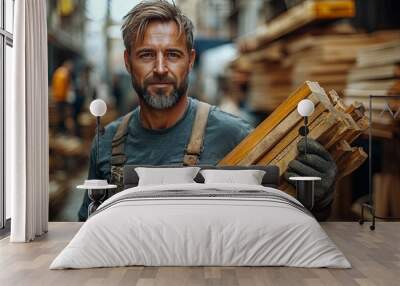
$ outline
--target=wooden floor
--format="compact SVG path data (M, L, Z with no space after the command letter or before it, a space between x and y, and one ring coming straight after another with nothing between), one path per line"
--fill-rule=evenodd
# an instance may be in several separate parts
M77 270L48 270L49 264L75 234L80 227L81 223L50 223L49 233L41 238L31 243L25 244L10 244L8 237L0 241L0 286L35 285L71 286L80 285L133 285L142 286L165 285L169 286L188 285L225 285L229 286L240 285L252 286L273 285L400 285L400 222L378 222L376 231L369 231L368 224L361 226L354 222L328 222L322 224L324 228L350 261L354 268L348 270L330 269L312 269L281 267L132 267Z

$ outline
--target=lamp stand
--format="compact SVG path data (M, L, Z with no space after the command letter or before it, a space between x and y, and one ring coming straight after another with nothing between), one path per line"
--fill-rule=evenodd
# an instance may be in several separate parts
M308 117L306 116L304 116L304 126L300 127L299 130L299 134L304 137L305 141L305 154L307 154L307 134L309 133L308 124Z
M99 178L98 168L99 154L99 144L100 126L100 117L98 116L96 116L96 178Z
M308 124L308 117L306 116L305 115L304 119L305 133L304 131L305 135L304 133L305 143L305 155L307 155L307 142L308 126L307 128Z
M99 136L104 134L104 130L105 129L101 128L100 116L96 116L96 163L95 161L96 166L95 168L96 178L98 179L100 178L99 171L99 163L98 165L99 159ZM108 197L108 189L104 190L97 190L96 194L97 193L101 193L97 196L97 198L100 194L101 200L92 200L98 202ZM89 209L92 211L96 209L97 208L99 204L98 203L91 205ZM91 193L96 193L93 191L91 191Z

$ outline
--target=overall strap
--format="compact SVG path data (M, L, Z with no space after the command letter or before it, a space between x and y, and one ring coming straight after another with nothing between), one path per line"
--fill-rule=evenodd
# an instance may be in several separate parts
M189 142L187 146L183 160L183 165L190 166L197 165L200 155L203 150L203 144L205 131L208 119L210 108L210 104L202 102L198 101L197 109L194 122L193 123L191 136Z
M109 196L111 196L118 192L123 191L123 168L127 158L124 152L125 141L128 133L128 125L133 112L130 112L124 116L121 123L120 123L112 141L112 149L111 162L110 160L111 166L111 174L110 183L117 185L117 189L115 189L109 192Z
M122 165L126 162L127 158L124 152L124 149L126 137L128 133L128 126L130 119L132 115L132 111L123 117L122 121L119 125L115 134L112 141L112 148L111 165Z

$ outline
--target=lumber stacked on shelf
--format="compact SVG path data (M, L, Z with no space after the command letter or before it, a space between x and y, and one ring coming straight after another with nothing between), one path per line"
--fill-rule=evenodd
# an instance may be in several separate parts
M354 0L307 0L291 8L266 24L253 34L248 35L244 38L239 38L238 45L241 53L239 57L250 63L252 69L249 73L248 105L253 111L271 113L284 99L287 94L306 80L317 81L328 90L333 89L342 94L347 84L347 75L350 69L354 67L359 49L400 37L398 31L386 31L370 34L357 32L351 25L343 23L334 23L330 21L320 21L327 18L332 20L353 17L355 13ZM366 55L364 62L371 58ZM395 57L395 53L390 56Z
M342 34L354 33L354 30L347 25L330 26L325 24L323 28L312 25L318 23L322 20L353 17L355 13L354 0L307 0L302 3L294 6L259 29L253 34L240 39L238 44L243 61L250 62L252 67L249 78L248 106L254 111L270 113L283 101L291 91L304 81L312 79L337 90L342 90L345 84L345 72L351 67L351 63L355 58L355 52L351 55L343 49L340 43L343 39ZM336 39L320 36L324 34L333 34ZM335 45L331 44L336 40L339 44Z
M302 100L308 98L315 104L315 111L309 118L309 126L310 132L308 136L320 142L331 154L338 166L340 176L345 176L349 174L361 165L367 157L366 153L360 147L351 147L351 143L367 128L368 119L364 116L362 106L346 106L335 92L328 94L315 82L307 81L294 92L265 120L235 148L224 158L220 161L218 165L265 165L270 164L277 165L280 169L280 176L286 171L289 163L297 156L297 144L301 138L299 134L299 129L303 124L302 118L297 111L297 104ZM282 180L280 188L290 194L294 194L293 188Z
M248 54L240 58L250 63L251 67L249 79L248 104L253 111L271 112L283 102L287 96L293 90L291 87L291 67L285 67L280 63L283 56L283 49L281 41L271 45L267 48L260 51Z
M269 113L277 107L287 97L285 96L302 83L308 80L317 81L328 90L334 89L342 95L347 85L349 71L355 66L359 51L367 47L373 47L379 43L386 43L400 37L400 31L382 31L371 34L359 33L347 25L333 25L322 28L317 28L300 35L292 35L286 39L277 41L258 51L247 53L242 53L237 62L244 61L253 68L249 71L249 93L248 102L250 107L255 111L265 111ZM385 69L380 74L386 74L398 75L398 66L392 66L391 70ZM393 87L392 79L391 82L378 82ZM356 86L349 87L352 91L355 89L360 90L356 81ZM365 74L358 75L354 77L366 77Z
M356 102L362 103L368 111L366 115L369 115L369 95L382 96L400 95L400 40L393 40L383 43L377 44L367 48L359 50L355 67L351 69L347 77L347 85L344 91L345 102L349 104ZM400 99L376 98L372 100L371 111L374 135L386 138L392 138L394 134L399 132L399 126L400 114L396 114L400 107Z
M389 42L375 45L375 46L364 49L359 51L357 58L357 66L361 68L364 67L381 66L387 64L400 63L400 40L396 40Z
M291 69L290 67L286 68L276 63L263 63L255 65L249 78L249 83L248 106L254 111L264 111L271 112L283 102L292 89L291 88L291 82L290 77Z
M382 31L371 34L361 33L357 33L349 29L346 31L338 31L326 29L324 34L318 34L325 31L315 31L311 34L298 36L297 38L290 40L286 47L286 54L288 55L285 59L286 65L293 65L292 80L293 87L297 86L306 80L311 80L319 82L327 90L334 89L340 93L342 93L346 86L349 71L353 68L359 55L359 51L368 47L372 47L379 43L384 43L400 37L399 31ZM394 68L391 72L395 73L397 72ZM384 72L389 73L386 69Z
M337 34L328 34L326 35L312 35L302 36L297 39L291 41L287 46L287 56L285 60L286 64L293 66L292 81L292 87L297 86L306 80L311 80L316 81L329 90L334 89L341 93L346 85L346 77L348 72L353 66L355 62L358 50L363 47L376 43L376 39L365 34L347 34L343 35Z
M354 0L307 0L302 3L293 7L266 24L258 28L253 35L246 36L239 40L239 47L241 51L246 52L258 50L267 44L283 36L298 30L314 22L330 19L349 18L354 17L355 13L355 5Z

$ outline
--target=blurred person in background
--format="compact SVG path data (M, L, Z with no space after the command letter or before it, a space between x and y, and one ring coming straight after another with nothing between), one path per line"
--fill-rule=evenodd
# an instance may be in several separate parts
M54 71L52 78L51 84L52 98L56 105L58 117L57 132L64 133L66 132L66 127L65 123L67 114L68 100L69 95L73 89L72 78L72 74L74 66L72 60L65 60L63 64Z
M90 78L91 66L86 64L81 71L77 79L75 98L72 104L73 109L72 111L72 115L74 123L74 130L75 136L80 137L81 135L80 129L79 116L81 113L86 99L92 100L93 94L93 89L91 85Z

